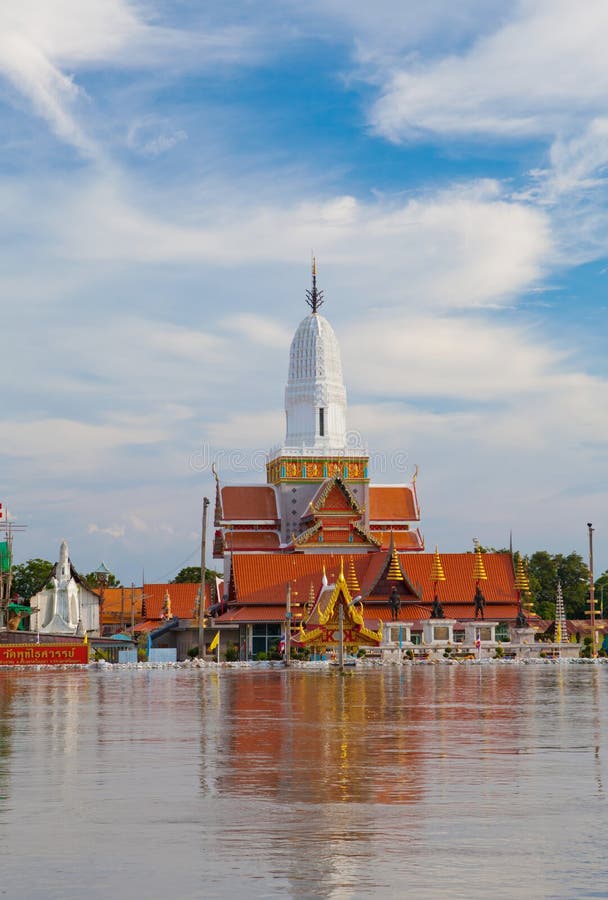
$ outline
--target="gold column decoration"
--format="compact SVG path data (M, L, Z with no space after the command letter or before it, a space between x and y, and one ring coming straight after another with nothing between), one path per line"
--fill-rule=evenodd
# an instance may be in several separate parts
M446 581L446 577L444 573L440 556L438 551L438 547L436 546L434 554L433 563L431 571L431 579L436 583Z
M476 581L487 580L487 576L484 564L480 545L476 541L475 550L475 554L473 574Z
M349 566L347 580L347 584L350 592L353 597L360 593L360 586L358 581L353 559L351 554L349 562Z
M522 593L529 593L529 579L524 569L522 557L518 557L516 568L515 588Z
M533 606L530 595L529 578L524 566L521 556L518 556L516 568L515 586L519 595L520 608L523 608L524 598L525 602L526 612L529 614L533 612Z
M388 581L404 581L403 574L402 574L398 557L396 548L393 547L390 566L388 570L387 577Z

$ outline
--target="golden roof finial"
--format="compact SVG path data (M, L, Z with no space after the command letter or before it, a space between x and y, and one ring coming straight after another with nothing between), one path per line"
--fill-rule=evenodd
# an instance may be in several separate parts
M481 548L478 540L475 538L475 556L473 574L474 578L478 581L483 580L487 580L487 575L485 569Z
M390 581L405 581L402 573L396 548L393 546L390 565L387 574L387 579Z
M439 553L438 548L436 545L431 572L431 580L435 582L442 581L440 582L446 581L446 577L443 570L441 559Z
M354 565L354 561L351 554L349 565L347 580L347 584L349 588L350 593L354 596L360 593L360 587Z
M342 555L340 558L340 568L339 579L343 581L345 580L344 575L344 560Z
M522 557L518 556L516 571L515 586L517 590L523 593L529 593L529 580L524 568Z

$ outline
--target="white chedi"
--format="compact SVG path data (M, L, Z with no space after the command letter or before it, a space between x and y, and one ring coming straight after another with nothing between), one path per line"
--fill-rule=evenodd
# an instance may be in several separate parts
M336 336L328 320L317 313L312 313L301 322L297 329L291 344L288 381L285 392L285 407L287 424L285 445L290 450L308 450L317 453L344 453L346 449L346 391L343 380L340 350Z
M37 593L30 601L30 605L38 610L31 617L30 629L44 633L81 635L85 633L99 633L99 597L88 588L72 567L70 560L67 542L63 540L60 547L59 561L55 565L52 576L47 587Z

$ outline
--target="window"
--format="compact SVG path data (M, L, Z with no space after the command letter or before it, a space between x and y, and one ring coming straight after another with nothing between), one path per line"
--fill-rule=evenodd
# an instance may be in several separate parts
M325 433L325 421L324 412L325 412L324 408L319 408L319 435L324 437Z
M282 629L280 624L263 624L259 625L253 625L252 632L252 652L254 656L259 652L267 653L271 649L279 644L281 637Z
M508 624L506 622L502 622L495 628L495 639L498 641L508 641L510 637L509 628Z

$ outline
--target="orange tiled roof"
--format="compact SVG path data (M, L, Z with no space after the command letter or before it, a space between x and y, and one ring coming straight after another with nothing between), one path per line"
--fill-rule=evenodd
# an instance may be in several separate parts
M369 515L371 523L382 522L419 521L420 515L414 489L408 485L371 485L369 489Z
M171 610L172 616L187 619L192 618L194 608L200 585L196 583L168 584L144 584L144 595L146 614L149 619L162 619L165 593L168 589L171 602ZM210 602L210 584L205 584L205 593L207 606Z
M143 633L147 633L152 631L159 627L160 623L159 620L148 620L142 621L136 624L134 628L135 632Z
M340 571L340 562L342 554L291 553L285 554L249 554L245 553L236 555L233 560L233 570L238 603L271 605L285 603L287 581L292 581L292 598L294 602L303 603L308 600L311 581L316 595L321 585L324 564L329 582L335 581ZM367 566L366 555L358 565ZM356 567L359 561L355 558Z
M419 530L411 531L403 531L377 530L373 527L370 532L381 544L383 549L387 549L390 545L391 537L397 550L410 551L420 551L424 549L424 542L421 534Z
M280 547L280 539L277 531L228 531L225 536L226 549L230 550L269 551L278 550Z
M226 486L221 488L221 497L223 517L224 521L274 521L279 519L274 487L266 485L254 486Z
M246 606L230 610L220 617L214 619L214 623L224 624L261 621L266 622L281 622L285 620L285 615L286 609L284 603L283 605L265 606Z
M510 619L517 616L518 609L516 603L486 603L484 614L485 620L489 621ZM442 602L444 613L446 618L453 618L461 620L469 619L474 621L474 604L451 604ZM478 618L476 623L481 624L482 620Z
M233 567L237 604L284 605L287 581L292 581L292 600L294 604L308 602L311 582L316 596L320 587L324 565L330 584L334 581L340 570L341 556L347 566L348 554L243 554L234 556ZM474 614L475 579L473 573L474 557L472 553L451 554L441 554L446 580L439 585L439 597L446 610L447 617L449 604L458 604L462 606L457 617L472 618ZM482 590L487 601L486 615L514 618L517 614L518 599L514 584L513 568L509 554L483 554L488 580L482 583ZM433 553L400 553L399 557L403 570L414 587L421 592L421 606L431 605L435 593L432 577ZM387 561L386 550L353 555L355 571L364 596L378 580ZM492 613L492 604L499 604Z
M451 603L472 603L475 591L475 578L473 572L475 558L473 553L440 553L446 581L439 584L438 595L442 604ZM481 582L481 588L487 603L499 603L516 604L518 601L511 558L508 553L484 553L483 558L488 580ZM421 585L423 601L431 603L434 595L434 587L431 575L433 560L433 553L422 553L418 554L400 554L401 565L413 584Z
M402 604L398 619L399 622L418 621L428 619L430 614L428 607L407 603L409 604ZM388 606L366 606L364 603L364 609L365 615L372 615L383 622L388 622L392 621L392 610Z
M102 611L102 624L112 624L120 620L121 614L126 621L130 621L131 609L131 587L125 587L123 588L106 588L104 592L104 601ZM135 615L137 618L141 617L142 611L142 590L140 586L134 589L135 609Z

